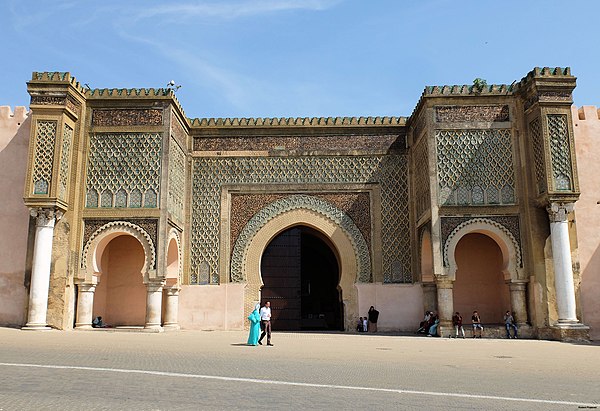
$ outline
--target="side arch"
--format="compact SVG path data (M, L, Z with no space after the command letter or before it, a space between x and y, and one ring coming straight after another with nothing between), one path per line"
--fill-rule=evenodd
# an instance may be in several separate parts
M456 247L461 238L466 235L472 233L481 233L493 239L499 247L502 253L502 272L505 280L519 280L522 276L522 255L520 247L518 243L510 231L498 222L484 218L474 218L462 223L453 230L444 244L443 254L444 262L444 271L450 280L456 280L457 264L455 258Z
M142 246L144 253L144 264L142 268L143 282L147 283L151 280L156 278L157 273L155 268L156 258L155 246L149 234L142 228L132 223L124 221L114 221L106 224L96 230L90 237L83 249L81 269L82 271L81 279L84 283L95 284L102 272L101 257L105 249L111 240L121 235L128 235L132 236L138 240Z
M172 281L176 279L179 286L182 282L182 251L180 235L179 231L174 228L171 228L167 237L167 241L166 248L167 252L166 261L166 277Z

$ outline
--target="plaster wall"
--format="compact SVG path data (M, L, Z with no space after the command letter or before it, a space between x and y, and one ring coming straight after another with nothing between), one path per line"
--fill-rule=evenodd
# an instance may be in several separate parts
M600 174L597 167L600 163L600 111L594 106L584 106L578 109L573 105L574 132L581 196L575 204L575 214L581 278L581 291L582 322L590 327L590 337L595 340L600 340L600 233L599 227L600 219Z
M2 211L0 215L0 325L22 326L25 322L28 291L25 286L26 276L26 258L30 216L28 210L23 203L23 189L26 175L30 124L25 107L16 107L14 114L8 106L0 106L0 192L2 196Z
M249 312L244 312L244 284L234 283L227 283L219 285L182 285L179 297L179 324L182 329L213 330L243 330Z
M454 311L462 314L464 323L469 323L473 311L477 310L481 317L483 323L493 324L502 322L505 311L511 309L509 288L504 279L502 272L502 253L496 242L491 238L483 234L473 233L464 236L457 245L455 256L458 268L453 288Z
M131 325L144 325L146 313L146 288L143 282L141 271L144 264L144 255L142 246L134 236L124 235L111 240L103 255L103 262L107 260L106 271L102 273L95 295L93 317L102 316L104 321L112 326Z
M352 324L356 324L360 316L367 316L370 306L373 306L380 312L378 322L378 331L413 331L417 329L420 321L422 321L424 304L421 284L415 284L411 285L405 284L360 283L355 285L358 292L358 317L351 319Z

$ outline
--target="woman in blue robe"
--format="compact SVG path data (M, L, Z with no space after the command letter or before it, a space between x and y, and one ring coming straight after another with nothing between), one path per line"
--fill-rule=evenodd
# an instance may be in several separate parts
M250 330L248 339L247 344L254 346L258 345L258 341L260 333L260 321L261 319L259 311L260 309L260 304L256 304L254 311L248 316L250 323Z

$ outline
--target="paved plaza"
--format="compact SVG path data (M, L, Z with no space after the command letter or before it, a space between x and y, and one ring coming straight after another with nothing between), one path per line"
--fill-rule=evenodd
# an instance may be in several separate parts
M0 410L109 410L277 409L531 409L576 409L600 407L600 346L596 344L575 344L547 341L491 339L446 339L409 336L331 333L273 333L273 347L245 345L246 333L231 331L183 331L167 333L118 332L110 330L30 332L0 327Z

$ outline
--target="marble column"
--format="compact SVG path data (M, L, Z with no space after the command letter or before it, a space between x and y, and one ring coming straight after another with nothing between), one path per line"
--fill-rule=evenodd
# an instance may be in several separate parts
M453 301L453 281L444 276L436 276L437 296L437 310L440 321L438 330L438 334L441 336L448 332L452 332L452 318L454 310Z
M160 282L160 283L147 283L147 286L146 323L144 328L149 329L158 329L162 330L161 324L162 306L162 292L164 283Z
M47 330L51 328L47 326L47 313L51 263L53 238L55 222L62 217L62 212L49 208L33 208L30 212L31 216L36 218L36 225L29 300L28 320L23 330Z
M524 325L528 323L527 305L526 296L526 289L527 283L523 281L519 282L510 282L509 285L511 302L512 310L514 313L514 315L518 325Z
M91 329L92 327L93 306L94 300L95 284L78 284L77 314L75 327L78 329Z
M550 225L552 249L554 268L556 297L558 312L558 324L577 324L575 295L570 244L568 228L568 215L573 209L573 204L552 203L547 209L550 219Z
M179 293L182 288L176 287L172 287L165 290L166 292L166 296L165 319L163 325L163 329L176 330L180 329L178 322L178 307Z

